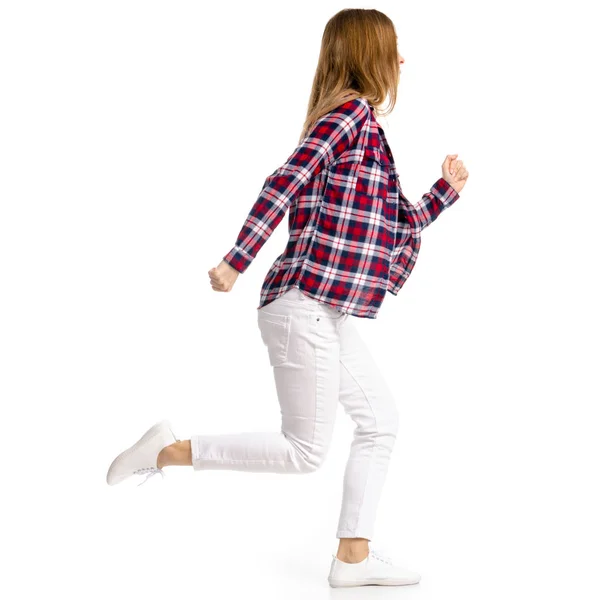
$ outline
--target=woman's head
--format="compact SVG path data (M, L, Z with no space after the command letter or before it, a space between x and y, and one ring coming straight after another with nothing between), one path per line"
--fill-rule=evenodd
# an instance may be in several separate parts
M361 96L367 98L372 105L377 106L381 105L388 95L390 100L388 110L385 114L389 114L395 106L400 67L404 60L399 53L397 45L398 39L393 22L383 13L375 9L343 9L334 15L326 24L321 43L321 48L310 97L308 110L301 137L307 134L318 118L348 100Z

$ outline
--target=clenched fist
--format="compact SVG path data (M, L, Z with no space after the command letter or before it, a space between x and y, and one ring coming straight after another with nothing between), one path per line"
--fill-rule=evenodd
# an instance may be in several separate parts
M220 264L215 268L210 269L208 272L210 279L211 286L215 291L222 292L230 292L239 274L240 273L225 261L223 259Z
M442 165L442 177L456 192L460 193L466 182L469 174L461 160L456 160L458 154L447 155Z

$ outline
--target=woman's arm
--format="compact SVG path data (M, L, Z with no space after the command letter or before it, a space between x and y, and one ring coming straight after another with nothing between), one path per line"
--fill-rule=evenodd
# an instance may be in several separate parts
M251 209L239 233L234 246L222 259L242 274L246 270L263 245L278 225L291 204L297 197L302 189L308 182L352 144L368 116L368 106L358 99L353 99L341 105L318 120L309 134L305 137L283 165L266 178L258 198Z
M459 197L459 193L463 188L466 183L469 174L462 161L457 159L458 154L455 154L446 156L442 164L442 177L435 182L430 191L424 194L419 202L411 208L415 222L415 226L420 230L431 224L442 212L453 204Z
M451 206L460 196L449 183L444 178L440 178L434 184L429 191L424 194L417 204L414 205L414 214L417 220L416 226L421 230L435 221L440 214L447 208Z

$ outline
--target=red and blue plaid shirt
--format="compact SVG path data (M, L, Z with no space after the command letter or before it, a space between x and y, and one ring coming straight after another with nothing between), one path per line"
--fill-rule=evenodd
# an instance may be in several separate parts
M386 292L396 295L411 273L419 251L421 231L459 198L459 194L441 177L415 206L402 195L394 160L383 130L376 120L372 105L363 97L345 102L319 119L284 164L267 177L258 198L249 213L232 249L222 258L243 274L288 210L289 240L283 253L278 256L267 273L261 291L258 309L270 303L295 285L310 297L357 317L376 318Z

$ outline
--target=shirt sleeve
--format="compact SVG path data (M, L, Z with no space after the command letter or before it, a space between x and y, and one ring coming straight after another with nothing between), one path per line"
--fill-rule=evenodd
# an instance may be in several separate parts
M346 102L320 118L283 165L266 178L258 198L251 209L238 235L235 244L223 259L242 274L248 267L266 241L279 224L291 204L298 196L304 186L342 153L351 146L367 118L369 108L365 102L357 98Z
M460 197L458 193L444 178L439 178L430 189L430 191L424 194L419 202L413 206L413 212L417 228L421 230L433 223L442 212L453 204Z

